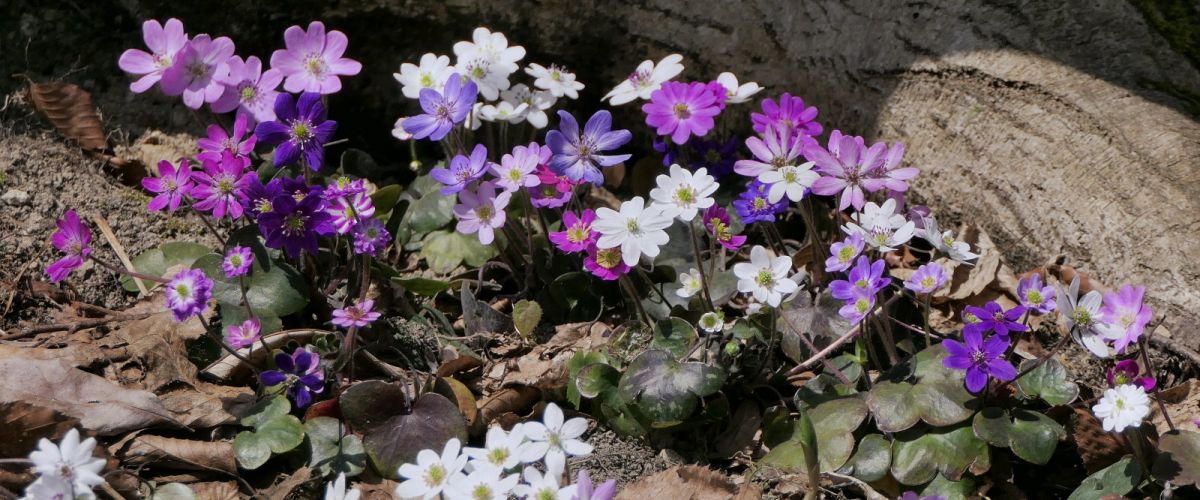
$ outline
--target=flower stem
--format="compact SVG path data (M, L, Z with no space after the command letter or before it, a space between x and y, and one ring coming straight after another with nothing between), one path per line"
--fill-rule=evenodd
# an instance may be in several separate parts
M645 310L641 303L635 288L627 275L622 275L619 280L639 314L643 319L648 327L652 327L654 323L652 319Z
M926 349L932 345L931 334L931 329L929 319L931 312L932 293L928 293L923 301L924 309L924 313L923 317L924 323L924 332L926 343Z
M700 278L702 295L705 305L706 311L713 311L713 303L706 274L704 269L699 240L695 227L695 222L690 221L688 225L692 246L696 263Z
M1156 381L1153 393L1153 398L1157 403L1162 414L1171 432L1173 432L1177 430L1162 400L1159 396L1160 384L1157 383L1157 375L1154 370L1152 362L1148 352L1148 341L1160 324L1165 320L1165 316L1154 323L1144 336L1139 339L1140 347L1140 351L1146 366L1147 371Z

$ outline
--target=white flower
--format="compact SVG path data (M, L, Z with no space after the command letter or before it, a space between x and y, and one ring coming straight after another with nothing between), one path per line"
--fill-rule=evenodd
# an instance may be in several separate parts
M500 121L505 121L511 124L519 123L524 120L524 116L527 108L526 104L519 104L514 107L513 103L505 101L501 101L495 105L491 104L483 105L480 109L480 119L491 122Z
M452 500L506 500L510 491L517 485L520 477L516 474L512 474L502 477L502 471L498 468L482 463L476 463L473 471L464 477L456 480L447 487L445 498Z
M708 174L705 168L698 169L693 173L676 164L672 164L669 169L669 175L658 175L656 179L657 187L650 191L650 196L654 204L666 209L672 209L680 220L687 222L693 220L698 214L701 209L706 209L712 206L715 202L712 196L719 187L714 177Z
M713 311L702 315L699 320L699 325L704 332L713 333L717 333L723 331L724 327L724 316L722 312L718 311Z
M862 211L851 215L852 221L843 226L843 232L850 234L859 234L867 244L877 248L882 252L891 252L910 240L915 232L915 224L911 221L907 221L904 216L896 213L896 200L890 198L881 205L877 205L873 202L868 202Z
M524 429L527 438L531 441L522 459L526 462L532 462L544 457L548 470L565 470L566 455L577 456L590 455L594 447L579 439L587 429L587 421L583 418L579 417L564 421L564 414L555 403L548 403L543 415L543 422L527 422Z
M469 457L460 454L461 444L457 438L452 438L447 442L441 455L432 450L421 450L417 457L417 464L403 464L398 468L399 475L407 479L397 486L396 493L401 499L422 498L427 500L436 497L450 485L461 482L464 478L462 471Z
M41 474L41 478L50 478L43 484L43 488L60 487L53 484L57 478L74 490L74 495L92 497L91 488L106 482L99 474L105 466L105 460L92 456L96 443L94 437L81 441L79 431L71 428L64 436L58 445L43 437L38 443L38 449L32 452L29 457L33 464L34 471Z
M465 121L464 126L472 131L477 130L482 126L483 119L481 117L481 112L484 105L479 102L475 102Z
M1097 418L1101 419L1104 431L1122 432L1126 427L1138 427L1150 412L1150 400L1143 388L1132 384L1124 384L1113 388L1107 389L1098 404L1092 408Z
M799 165L787 165L775 170L766 171L758 175L759 181L770 186L768 193L768 202L777 203L786 195L790 201L796 202L802 199L806 190L821 176L812 170L814 162L807 162Z
M623 263L630 266L636 266L643 254L652 259L659 254L659 248L670 240L665 230L673 223L674 212L657 206L646 207L643 197L637 196L621 204L619 212L606 207L596 209L597 218L592 227L602 235L597 242L598 247L603 249L621 247Z
M453 46L453 50L460 64L465 60L479 59L488 62L494 72L505 79L519 68L517 62L525 56L526 52L522 46L508 46L508 42L504 34L498 32L494 33L483 27L479 27L474 30L471 42L464 41L458 42Z
M762 310L764 306L763 304L755 300L752 296L748 302L746 306L746 315L749 316L756 314Z
M959 241L955 241L953 230L940 231L937 221L933 216L922 217L924 227L923 232L923 238L927 241L937 250L946 254L953 260L965 263L976 259L981 255L971 252L969 243Z
M1070 332L1074 340L1094 355L1101 358L1106 358L1110 355L1109 347L1104 340L1114 340L1124 336L1124 331L1110 326L1103 322L1099 313L1103 298L1101 293L1095 290L1090 291L1081 298L1078 297L1080 281L1077 275L1065 292L1059 284L1055 298L1060 317Z
M361 494L359 490L351 488L347 491L345 473L340 473L336 480L328 484L325 494L324 500L358 500Z
M652 60L644 60L633 73L602 98L609 100L611 105L621 105L637 99L649 99L654 90L659 89L663 83L672 79L683 71L682 56L678 54L671 54L662 59L657 65Z
M751 261L747 263L739 263L734 265L733 270L735 275L738 279L738 291L742 293L750 293L755 300L766 303L772 307L778 307L784 295L790 294L798 288L796 282L789 278L788 273L792 268L792 260L786 256L771 258L766 248L762 246L754 246L751 250Z
M505 101L513 103L527 105L523 118L536 128L540 129L546 127L548 121L547 110L554 106L558 98L546 91L531 91L526 84L518 84L505 91L501 92L501 98Z
M695 295L701 290L702 286L700 271L696 268L691 268L688 273L679 274L679 280L680 288L675 293L680 297L685 298L689 298Z
M56 476L42 476L26 487L25 495L21 500L45 500L50 499L57 500L94 499L96 495L90 490L81 492L73 491L72 484Z
M566 71L563 67L553 64L548 68L531 62L524 72L535 78L534 85L538 88L549 91L555 98L566 96L572 99L578 99L578 91L584 89L584 84L575 81L576 76L572 73Z
M392 135L398 139L403 141L412 140L412 134L406 131L402 126L403 122L409 117L401 117L395 122L393 130Z
M422 56L418 66L410 63L401 64L400 73L393 73L394 78L402 85L402 92L405 97L418 100L421 89L429 88L441 93L449 77L454 72L451 66L449 57L427 53Z
M466 447L463 452L472 459L472 463L481 462L489 464L503 470L511 469L520 464L525 438L522 424L517 424L510 433L498 426L494 426L489 429L486 435L485 448Z
M562 471L551 469L544 474L533 466L524 467L523 476L526 482L516 486L513 490L514 495L523 498L537 500L570 500L576 495L577 485L572 485L560 487L559 481Z
M726 104L736 104L746 102L754 95L764 89L755 82L748 82L739 86L738 78L732 73L728 72L724 72L717 76L717 81L726 88L727 94Z
M455 67L457 72L476 83L480 95L487 100L497 100L500 91L508 89L510 85L507 74L499 72L491 61L478 57L464 59L460 57Z

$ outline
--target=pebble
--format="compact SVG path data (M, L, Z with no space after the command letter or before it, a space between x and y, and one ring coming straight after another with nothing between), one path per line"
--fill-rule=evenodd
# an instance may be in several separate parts
M21 206L28 205L30 201L30 195L24 191L16 189L10 189L0 196L0 200L9 205L16 206Z

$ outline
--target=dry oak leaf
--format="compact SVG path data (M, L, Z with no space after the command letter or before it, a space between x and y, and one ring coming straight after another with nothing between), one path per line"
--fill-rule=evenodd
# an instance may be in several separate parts
M761 498L761 493L753 484L736 485L731 478L719 472L698 465L684 465L674 467L637 481L627 486L618 493L616 500L639 500L651 498L688 499L695 500L756 500Z
M46 438L57 442L68 430L78 425L78 420L67 416L58 411L24 402L19 401L0 404L0 457L24 457L37 448L38 440Z
M106 134L89 92L73 84L61 82L31 83L29 95L36 109L64 136L78 143L85 152L92 156L105 161L120 174L124 183L131 186L137 186L146 175L146 168L140 161L121 158L110 154Z
M136 468L147 466L180 470L211 471L218 471L234 475L238 474L232 442L223 441L203 441L178 439L152 435L140 435L122 444L119 449L113 451L116 456L121 459L124 465Z

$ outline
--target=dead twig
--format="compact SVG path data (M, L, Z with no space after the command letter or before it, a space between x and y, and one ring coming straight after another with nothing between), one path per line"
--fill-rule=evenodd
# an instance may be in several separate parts
M150 313L132 314L128 314L92 319L82 320L74 322L52 324L26 328L11 334L0 337L0 341L5 341L17 339L42 333L65 331L72 333L82 329L94 328L100 326L119 321L133 321L143 319L159 313L155 312Z

